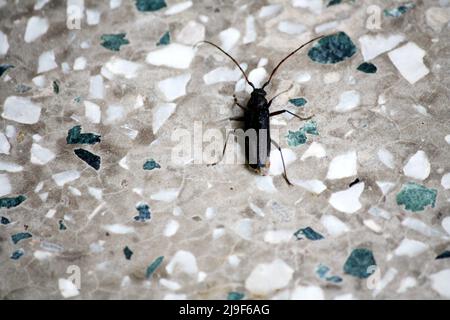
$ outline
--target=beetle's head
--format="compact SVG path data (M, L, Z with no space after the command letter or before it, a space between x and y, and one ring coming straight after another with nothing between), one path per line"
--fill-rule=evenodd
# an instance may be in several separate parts
M255 88L251 94L252 96L265 97L266 95L266 93L264 89L260 88L256 88L256 90Z

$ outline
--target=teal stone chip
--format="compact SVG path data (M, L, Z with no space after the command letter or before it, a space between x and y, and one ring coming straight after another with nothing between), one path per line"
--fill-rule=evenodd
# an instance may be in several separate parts
M8 64L0 64L0 78L4 74L10 69L15 67L14 65Z
M26 197L22 195L20 195L16 197L10 197L0 198L0 208L7 208L7 209L19 206L20 204L26 200Z
M383 12L385 17L392 17L397 18L403 15L412 9L415 8L415 4L411 2L409 2L401 5L395 8L385 9Z
M359 249L354 249L346 261L343 268L344 272L355 277L363 279L370 277L373 272L373 267L376 266L376 262L371 250L363 248L357 248Z
M59 82L60 81L56 80L55 81L54 80L52 84L53 90L53 91L55 94L59 94L60 92L60 87Z
M136 7L139 11L144 12L150 12L157 11L167 6L165 0L136 0Z
M11 236L11 238L14 244L16 244L21 241L24 240L31 238L33 236L30 233L26 232L20 232L22 233L18 233Z
M73 151L77 156L78 157L90 166L96 170L99 170L101 165L101 157L94 154L86 150L80 148Z
M13 260L17 260L21 258L23 256L25 252L21 249L14 251L11 256L10 258Z
M157 46L166 45L170 44L171 40L170 32L168 31L164 33L164 34L159 40L157 44Z
M295 231L294 236L299 240L303 239L303 237L305 237L309 240L315 241L320 240L325 238L319 233L314 230L310 227L305 227L307 228L299 229L296 233Z
M327 3L327 7L333 6L336 5L341 4L342 1L340 0L331 0Z
M236 292L229 292L227 298L227 300L235 301L242 300L245 296L245 294L244 293Z
M81 129L82 129L80 125L76 125L78 126L75 126L69 130L66 139L67 144L95 144L101 142L101 137L102 136L91 133L81 133Z
M144 163L143 168L145 170L152 170L161 168L161 167L154 159L150 159Z
M125 257L127 260L131 260L132 254L133 256L133 252L127 245L123 250L123 252L125 256Z
M372 74L377 72L377 68L374 64L365 62L361 64L357 67L357 70L365 73Z
M430 189L416 183L410 182L403 186L402 190L397 194L396 199L398 205L404 205L406 210L414 212L423 211L428 206L435 207L435 205L437 194L437 189Z
M67 229L66 225L65 225L63 220L59 220L59 230L63 231L67 230Z
M5 225L7 225L11 223L11 221L7 218L3 216L1 216L0 219L0 224Z
M101 36L101 41L102 39L101 45L107 49L111 50L112 51L120 51L120 47L123 45L126 45L130 43L129 40L125 39L126 33L120 33L118 34L105 34Z
M288 131L288 135L286 136L287 140L289 146L296 147L300 145L305 144L307 140L307 134L315 135L319 135L316 122L314 121L309 121L301 128L297 131Z
M310 59L317 63L326 64L334 64L345 60L351 57L356 53L357 49L351 39L345 32L340 32L335 34L327 36L321 39L309 50L308 55Z
M289 100L289 104L290 103L297 107L301 107L306 105L307 104L307 100L301 97L302 98L294 98Z
M138 212L138 216L136 216L135 215L134 220L144 222L151 219L151 214L150 210L149 205L145 203L140 203L136 208L136 209Z
M303 129L298 131L289 131L287 137L286 135L287 141L289 146L293 147L297 147L298 146L306 143L307 139L306 135Z
M438 255L435 259L437 260L450 258L450 251L447 250Z
M319 135L318 128L317 130L317 125L315 121L309 121L311 122L307 122L303 128L305 132L305 133L313 135Z
M164 256L159 256L161 257L156 258L149 266L146 271L146 278L149 279L152 275L158 268L162 263L164 259Z

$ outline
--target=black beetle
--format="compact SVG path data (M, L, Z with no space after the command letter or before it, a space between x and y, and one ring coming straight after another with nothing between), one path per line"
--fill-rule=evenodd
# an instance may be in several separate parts
M271 143L278 149L281 155L285 179L288 184L292 185L287 176L283 154L281 148L270 136L270 117L286 113L288 113L302 120L307 120L312 117L303 118L285 109L270 113L269 109L273 101L279 94L267 101L265 87L269 84L279 67L289 58L305 46L325 36L319 36L303 44L280 61L273 70L269 78L261 88L256 88L252 82L250 82L246 74L237 61L229 54L217 45L209 41L202 41L196 44L206 43L213 46L222 52L234 62L242 73L246 81L252 88L251 96L246 106L241 106L234 95L234 103L244 110L244 116L231 118L229 120L244 121L244 132L255 131L254 139L247 137L245 140L245 155L247 164L258 173L263 175L267 174L270 164ZM222 158L224 156L229 136L227 136L223 150Z

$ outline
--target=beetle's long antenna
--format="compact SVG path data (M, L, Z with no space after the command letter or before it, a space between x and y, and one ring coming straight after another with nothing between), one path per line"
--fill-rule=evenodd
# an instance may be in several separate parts
M278 65L274 68L268 80L262 87L263 90L270 82L272 78L278 69L285 61L296 53L304 47L312 42L313 42L326 36L323 35L318 37L317 37L303 44L295 50L293 51L280 61Z
M195 47L200 44L203 43L205 43L211 45L215 47L223 53L228 57L235 63L242 73L248 84L254 89L255 89L255 87L253 83L249 81L249 80L246 74L237 61L229 54L217 45L209 41L200 41L194 45Z

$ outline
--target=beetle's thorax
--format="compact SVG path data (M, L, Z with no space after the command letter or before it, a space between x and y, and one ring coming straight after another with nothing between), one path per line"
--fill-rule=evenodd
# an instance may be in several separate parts
M250 99L248 104L250 108L255 109L261 109L267 107L268 102L267 101L266 96L266 92L262 89L256 89L252 91Z

